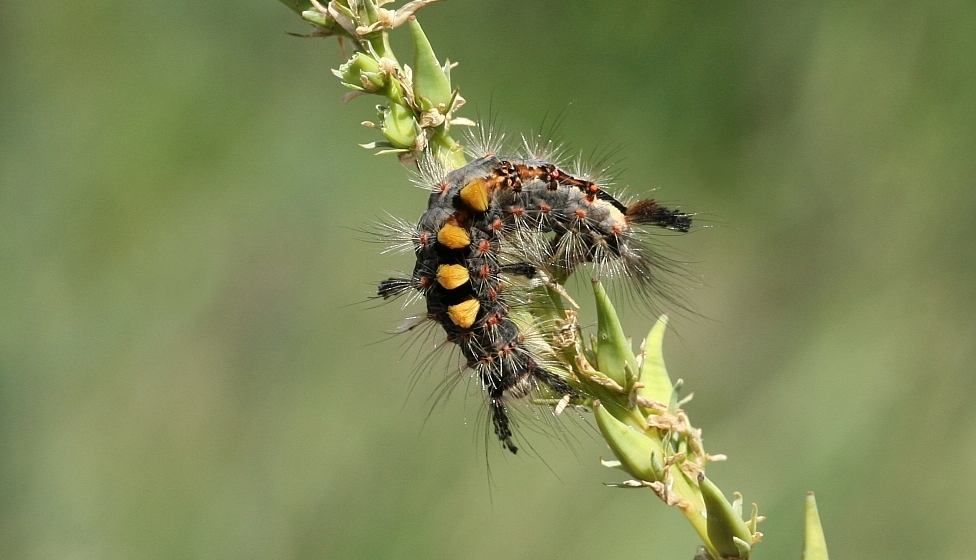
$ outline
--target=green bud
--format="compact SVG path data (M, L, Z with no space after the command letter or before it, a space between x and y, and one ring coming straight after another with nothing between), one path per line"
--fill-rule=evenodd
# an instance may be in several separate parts
M620 468L639 480L652 481L658 481L664 478L663 466L659 459L664 455L660 442L655 438L650 437L640 431L617 420L605 407L597 403L594 407L594 416L601 432L617 459L621 463Z
M371 24L378 21L377 7L374 0L367 0L361 5L360 9L365 16L366 23Z
M337 2L329 2L330 7L334 8L342 15L351 20L356 20L358 17L349 6L348 0L341 0Z
M675 413L678 407L679 395L684 383L682 379L679 378L675 383L671 391L671 395L670 399L668 403L668 413L673 414Z
M415 55L413 76L415 97L422 110L426 111L439 105L443 107L443 113L447 110L452 98L452 92L449 80L438 62L433 50L420 25L415 19L411 19L409 25L413 38Z
M342 80L346 86L356 90L375 92L383 88L387 81L387 77L381 72L378 62L372 57L362 52L356 52L347 62L341 65L338 70L333 70L334 74Z
M805 535L804 548L802 558L804 560L829 560L825 538L819 516L814 493L809 491L806 497L805 512Z
M724 496L718 487L701 473L698 478L699 485L707 514L707 534L714 548L724 557L740 558L744 560L749 557L749 545L752 539L752 535L744 522Z
M660 458L656 453L652 452L651 455L651 467L654 473L658 475L660 478L664 478L665 467Z
M390 107L384 110L383 119L382 132L394 147L399 148L412 148L417 137L420 132L420 128L416 121L413 113L410 109L398 104L391 104Z
M598 280L594 280L593 285L596 303L598 321L596 350L597 366L599 370L621 386L628 390L627 377L624 367L629 367L633 373L638 371L636 360L630 342L624 333L616 313L604 289Z
M307 21L320 27L330 27L331 25L330 19L324 14L316 10L305 10L301 12L302 18Z
M663 340L668 320L667 315L662 315L654 325L644 342L644 353L640 376L640 381L644 386L637 391L640 396L665 404L669 403L671 399L673 386L666 369L663 354Z

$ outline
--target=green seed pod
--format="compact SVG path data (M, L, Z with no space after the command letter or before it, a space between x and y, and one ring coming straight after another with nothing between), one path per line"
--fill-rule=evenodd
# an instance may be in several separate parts
M445 113L449 108L452 96L452 92L449 80L440 65L425 34L416 19L411 19L409 25L413 38L415 54L413 79L414 91L418 103L422 110L426 111L439 106L440 112Z
M412 148L420 132L420 128L416 121L413 113L410 109L398 104L391 104L389 108L384 110L383 119L382 132L394 147L399 148Z
M619 421L603 406L596 404L594 408L594 416L601 432L617 459L621 463L620 468L639 480L652 481L658 481L664 478L664 473L659 459L664 456L662 446L658 440L647 435L638 430Z
M701 473L698 478L699 485L707 514L707 534L714 547L723 557L741 558L748 559L748 549L752 536L745 523L724 496L719 488Z
M593 281L593 287L595 296L598 319L597 338L596 348L597 366L599 370L621 386L629 391L625 366L629 367L632 372L638 372L637 363L630 342L624 333L615 310L602 286L598 281Z

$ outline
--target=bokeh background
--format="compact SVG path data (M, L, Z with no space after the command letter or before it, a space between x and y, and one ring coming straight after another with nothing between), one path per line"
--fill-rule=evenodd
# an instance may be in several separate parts
M398 307L361 305L379 278L410 265L409 256L383 255L357 231L387 211L412 220L426 204L393 157L374 157L355 144L379 139L358 123L373 116L374 98L339 104L344 91L328 70L343 62L334 42L289 37L308 28L278 1L3 3L0 35L0 557L12 559L251 558L692 558L697 540L681 516L647 492L608 490L600 482L622 479L597 463L609 453L586 422L570 422L564 438L529 435L537 452L511 457L484 439L476 393L433 404L439 373L410 376L419 358L398 339L384 340L405 313ZM838 558L976 558L976 530L976 4L969 2L547 2L454 0L425 9L420 17L438 55L461 63L452 76L470 103L463 116L495 111L510 134L536 129L547 115L565 114L560 136L581 150L619 148L619 183L704 214L712 227L667 241L703 280L690 296L699 314L675 315L665 349L670 371L697 394L688 409L711 451L730 455L709 472L725 491L740 490L768 516L757 558L800 558L803 493L816 490L831 553ZM651 324L646 315L627 309L624 326L638 338ZM408 44L398 32L395 47L409 60Z

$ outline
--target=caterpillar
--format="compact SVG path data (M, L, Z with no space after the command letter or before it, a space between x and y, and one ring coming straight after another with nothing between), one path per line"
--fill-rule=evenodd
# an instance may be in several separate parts
M526 332L512 317L511 308L520 295L511 288L510 277L564 279L580 266L592 262L599 276L628 278L640 296L654 297L662 293L657 277L662 264L656 254L639 239L643 225L687 233L691 226L692 216L647 198L627 205L609 193L600 183L570 172L546 158L488 153L453 171L442 170L432 159L420 162L421 181L431 188L427 208L414 227L403 222L388 227L388 238L401 248L411 248L417 259L410 277L389 278L378 285L377 296L385 300L405 295L426 299L426 318L439 324L466 362L485 393L491 426L504 449L517 453L508 403L543 387L567 400L579 397L572 384L537 353Z

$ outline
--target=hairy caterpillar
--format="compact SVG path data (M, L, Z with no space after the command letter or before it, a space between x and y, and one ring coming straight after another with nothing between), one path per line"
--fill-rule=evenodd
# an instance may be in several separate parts
M506 450L516 452L507 400L525 396L541 386L567 399L577 396L572 385L541 358L510 314L513 298L507 276L565 279L582 264L592 263L600 276L628 278L642 297L661 294L657 277L661 264L656 254L640 240L641 227L647 225L685 233L691 227L691 216L645 198L627 206L605 190L598 182L570 172L543 156L502 156L489 153L449 173L430 161L421 162L421 178L431 190L427 209L414 227L402 222L388 227L389 239L402 248L410 247L416 253L416 264L410 278L390 278L380 283L377 294L385 300L406 294L426 298L427 318L441 325L449 342L456 345L485 392L493 431Z

